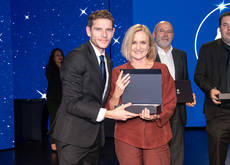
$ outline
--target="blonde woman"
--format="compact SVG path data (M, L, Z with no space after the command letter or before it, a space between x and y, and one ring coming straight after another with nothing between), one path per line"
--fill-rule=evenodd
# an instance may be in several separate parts
M122 54L129 62L115 68L112 73L112 78L110 95L107 104L107 105L111 110L121 102L121 95L123 94L124 90L129 83L130 79L129 75L122 76L122 72L121 69L160 69L162 73L162 112L158 115L150 115L149 109L143 109L139 116L133 119L129 119L126 121L117 121L115 128L115 149L120 165L161 165L169 165L170 161L170 152L168 144L172 136L169 120L173 113L176 105L176 92L174 82L165 64L155 62L156 50L151 33L145 25L138 24L129 28L124 38L122 45Z

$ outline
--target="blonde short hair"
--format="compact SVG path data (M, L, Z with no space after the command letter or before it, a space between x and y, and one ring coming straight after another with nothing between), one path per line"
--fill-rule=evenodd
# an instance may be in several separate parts
M149 30L145 25L137 24L129 28L125 35L125 36L122 43L122 47L121 51L123 56L129 61L131 61L131 51L133 39L136 32L143 31L147 36L149 40L149 51L147 55L147 59L155 61L156 55L156 48L155 44L153 40L153 38Z

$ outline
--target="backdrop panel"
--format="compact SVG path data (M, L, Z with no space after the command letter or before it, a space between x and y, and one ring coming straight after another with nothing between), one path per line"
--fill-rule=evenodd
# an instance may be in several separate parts
M219 16L224 12L229 10L230 1L228 0L223 1L217 0L210 1L206 0L202 1L196 0L190 2L179 0L170 1L170 0L161 1L139 0L133 0L133 22L136 23L146 24L153 32L155 26L158 22L163 20L171 22L174 28L174 39L172 45L176 48L181 49L187 52L189 75L192 82L193 91L196 95L197 101L197 105L193 108L187 108L188 120L187 126L205 126L205 118L203 112L203 104L204 96L203 94L193 81L194 73L197 61L196 52L198 52L202 44L215 39L217 35L218 21ZM225 9L221 8L224 7Z
M0 149L14 148L14 123L13 102L13 70L11 39L11 27L10 10L11 12L10 4L9 2L4 0L0 0L1 5L0 6Z

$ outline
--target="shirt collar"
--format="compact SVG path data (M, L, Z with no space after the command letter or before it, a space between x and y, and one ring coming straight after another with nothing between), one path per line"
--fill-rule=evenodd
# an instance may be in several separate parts
M165 52L165 51L156 44L157 49L159 54L167 54L171 54L173 47L171 45L169 51L166 53Z
M104 55L105 57L105 51L101 54L98 49L94 46L94 44L90 41L91 44L94 50L97 57L101 57L99 56Z

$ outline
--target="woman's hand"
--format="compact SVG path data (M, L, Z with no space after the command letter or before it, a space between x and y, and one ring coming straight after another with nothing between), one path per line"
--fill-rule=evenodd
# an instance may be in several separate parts
M121 71L116 82L116 85L114 93L114 97L116 98L120 98L120 97L123 93L128 84L129 84L130 80L130 76L131 75L127 74L126 75L122 77L123 73L123 71Z
M139 114L140 118L144 119L145 120L155 120L160 118L160 116L155 114L156 115L150 115L150 113L149 109L146 108L141 111L143 112Z

